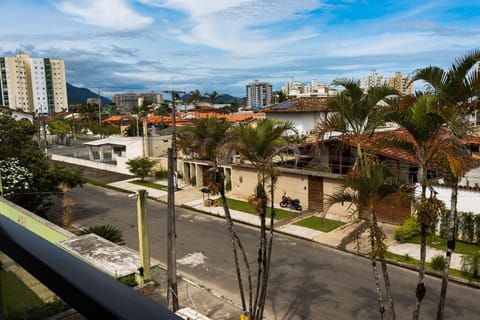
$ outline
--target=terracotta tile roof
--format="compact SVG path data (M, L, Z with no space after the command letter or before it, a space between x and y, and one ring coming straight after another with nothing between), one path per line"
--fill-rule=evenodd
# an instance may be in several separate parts
M462 139L461 140L462 144L467 145L475 145L480 146L480 137L474 136L468 136Z
M265 113L288 112L313 112L326 111L330 110L329 104L329 98L309 97L304 97L302 98L298 98L290 100L294 103L286 109L276 109L280 104L273 105L265 109Z
M375 146L380 140L384 138L388 135L392 135L401 136L404 140L412 139L408 133L406 129L401 128L399 129L384 131L376 131L372 137L366 135L360 136L360 141L363 148L369 150L376 150ZM379 155L387 157L393 159L408 162L413 164L417 164L418 162L415 156L404 150L395 148L383 148L376 152ZM473 136L469 136L460 140L462 144L467 145L480 145L480 137ZM351 136L346 136L342 138L352 146L356 146L355 142Z
M179 125L193 124L200 119L210 117L216 117L219 119L225 119L230 122L238 122L250 120L251 119L262 118L266 117L264 113L256 113L234 114L221 114L213 112L200 112L194 115L198 119L185 119L179 116L176 117L176 124ZM162 117L156 115L147 117L147 121L150 125L150 123L159 123L162 121ZM163 116L163 121L166 124L172 124L172 116Z

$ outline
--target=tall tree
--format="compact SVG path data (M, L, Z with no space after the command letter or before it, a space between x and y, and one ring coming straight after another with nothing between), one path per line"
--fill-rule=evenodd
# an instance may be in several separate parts
M189 149L202 159L207 159L213 162L213 180L209 185L210 190L214 193L220 193L221 198L226 220L227 229L231 238L236 275L244 314L248 314L251 308L247 307L247 300L245 291L244 278L246 278L249 298L249 306L252 302L252 279L250 266L247 254L233 222L228 205L225 189L225 177L219 166L228 156L229 150L232 150L234 143L234 131L231 130L230 123L224 120L219 120L215 117L202 119L193 127L186 127L179 133L179 147L185 150ZM241 260L245 268L246 277L242 276Z
M219 98L220 96L215 90L210 93L205 93L205 95L208 99L210 104L213 105L214 105L218 97Z
M192 104L194 105L195 109L197 108L203 97L201 93L198 89L195 90L190 92L190 93L187 99L187 103Z
M278 175L274 162L274 158L284 152L289 145L286 135L294 132L294 126L292 122L280 122L269 119L264 119L257 122L256 127L249 124L240 124L236 129L237 143L236 148L239 153L253 164L258 174L257 183L255 192L249 199L260 218L260 246L258 252L257 262L258 264L255 294L248 310L251 319L256 319L261 320L263 316L270 269L271 256L273 245L273 239L275 212L274 207L274 191ZM269 196L271 213L269 226L267 226L266 214Z
M480 93L480 72L472 70L474 66L480 59L480 50L476 49L455 60L451 67L447 70L437 67L431 66L417 70L413 76L412 81L421 80L425 82L428 92L437 98L437 107L441 109L446 117L446 121L448 126L456 136L463 136L467 127L465 123L465 115L472 110L472 101L477 98ZM449 172L447 181L449 182L452 188L447 247L446 253L445 266L442 278L442 285L437 313L437 319L443 319L444 308L448 283L448 277L452 254L455 249L455 228L457 216L457 199L459 179L468 168L469 164L453 167Z
M442 112L435 108L435 97L428 95L420 95L418 99L404 109L396 107L387 109L381 114L384 120L396 123L404 128L406 132L406 135L395 134L386 139L390 146L402 148L416 158L419 164L418 169L418 182L420 183L421 191L420 196L415 207L417 216L421 226L420 260L419 271L419 278L416 290L416 305L413 318L418 319L420 311L421 303L426 293L426 288L424 283L426 252L426 238L429 226L436 221L436 217L439 212L440 205L434 196L427 197L427 189L429 185L427 170L434 169L435 161L440 153L446 146L446 140L442 129L445 119Z
M354 211L358 212L367 211L369 216L369 221L371 253L370 254L372 269L375 281L381 319L384 319L385 310L383 300L383 296L376 264L377 259L380 261L386 289L388 302L390 308L392 319L395 319L395 311L389 276L388 277L387 266L384 255L386 251L386 246L384 241L385 235L377 223L376 208L382 200L389 196L396 195L401 196L401 186L394 173L386 166L375 162L365 156L363 162L365 167L361 170L355 169L345 176L343 182L337 190L327 198L327 206L331 206L338 203L350 202L354 207Z
M18 120L13 119L9 111L0 111L0 160L5 160L12 158L18 159L19 166L26 168L33 176L33 180L30 184L27 192L21 192L16 194L13 201L26 209L45 217L52 205L52 196L63 194L59 186L62 183L70 187L74 187L83 184L83 179L81 173L58 165L51 165L47 160L45 153L39 149L38 145L34 140L34 136L38 133L38 128L26 119Z
M317 133L322 140L326 133L335 132L339 132L343 136L352 139L357 147L356 164L361 166L362 157L360 137L366 132L373 133L378 124L375 115L380 108L385 106L390 101L389 97L399 95L398 91L387 86L378 86L370 87L368 91L364 92L360 87L358 81L352 80L335 80L333 84L342 86L345 88L339 95L332 98L329 102L329 106L333 111L324 121L317 124ZM340 163L340 173L342 173L342 163ZM342 153L342 147L339 152Z

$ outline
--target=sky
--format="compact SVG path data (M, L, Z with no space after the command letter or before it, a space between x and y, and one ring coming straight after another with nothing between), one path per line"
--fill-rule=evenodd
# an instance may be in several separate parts
M301 0L0 0L0 56L10 56L22 51L33 57L45 57L65 60L67 82L80 87L85 87L110 98L114 93L177 90L188 92L198 89L203 93L215 90L221 94L229 94L239 97L245 96L245 86L255 80L272 83L274 91L279 90L291 77L305 83L314 79L327 84L338 78L360 79L374 69L383 76L391 77L397 70L408 76L416 69L431 65L448 68L455 59L480 46L480 1L430 0L423 1L385 0L381 1L351 0L335 1Z

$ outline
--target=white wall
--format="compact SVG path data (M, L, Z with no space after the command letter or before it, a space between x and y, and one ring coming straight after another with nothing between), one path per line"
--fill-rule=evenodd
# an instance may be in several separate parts
M458 192L457 210L459 211L472 212L480 215L480 191L466 190L460 189ZM440 186L434 186L434 191L438 192L437 196L440 200L444 201L447 208L450 208L451 200L450 202L451 192L451 188ZM421 189L417 186L417 193L418 195Z

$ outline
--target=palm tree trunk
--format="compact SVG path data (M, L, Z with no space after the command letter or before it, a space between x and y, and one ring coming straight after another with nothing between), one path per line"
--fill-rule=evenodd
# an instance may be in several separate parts
M252 283L250 266L249 264L247 255L242 243L235 230L227 202L227 201L223 184L220 187L220 193L222 200L223 207L227 224L227 228L231 236L234 257L235 267L239 288L242 304L242 308L244 313L251 315L253 310L252 309ZM242 255L246 270L248 282L248 292L249 298L248 309L246 303L241 271L237 249L237 245Z
M377 291L378 305L378 307L380 311L380 319L384 320L385 316L385 308L383 304L382 290L380 286L380 278L378 275L377 262L376 260L374 250L375 252L375 231L373 225L374 224L370 224L370 245L372 248L371 258L372 265L373 277L375 280L375 287Z
M259 318L261 319L263 318L264 310L266 299L268 284L270 269L271 256L273 247L274 225L275 212L274 209L274 195L275 183L276 177L272 174L270 180L271 181L270 188L270 201L271 201L270 205L271 211L269 236L267 244L266 253L265 269L264 280L262 284L262 290L263 294L260 298L260 309Z
M260 221L260 246L258 252L258 269L256 290L253 309L254 311L253 315L253 319L261 320L260 314L261 308L261 298L263 294L263 286L265 274L266 264L266 250L267 246L266 231L266 205L267 201L264 187L265 179L263 176L262 182L257 185L256 197L259 201L259 206L258 206Z
M374 226L373 219L373 214L371 209L370 212L370 242L372 251L371 254L371 262L373 274L375 282L379 308L380 314L381 319L384 319L385 308L384 307L382 294L379 276L376 261L376 254L375 235L376 231Z
M379 258L381 266L387 298L388 303L391 313L392 320L396 320L396 315L395 313L393 295L386 262L384 256L384 246L382 242L382 247L379 251ZM372 221L375 229L375 233L379 235L379 237L377 237L377 241L383 241L383 235L378 234L382 231L378 228L378 224L375 209L372 209Z
M437 311L437 320L443 320L445 302L446 298L449 276L449 271L451 262L452 254L455 249L455 236L456 232L455 227L455 223L457 219L457 207L458 185L458 179L455 180L452 186L451 199L451 206L449 220L448 237L446 255L444 271L443 273L441 290L439 303Z
M426 288L424 284L425 269L426 257L426 241L427 227L422 218L424 217L420 217L421 223L420 237L421 235L420 249L419 276L416 290L416 298L415 309L413 315L413 320L418 320L420 313L421 302L425 296L426 292ZM419 180L421 184L421 200L425 201L426 197L427 179L426 170L422 162L419 167L418 175L420 178ZM423 159L424 152L423 148L420 148L419 153L419 159Z

